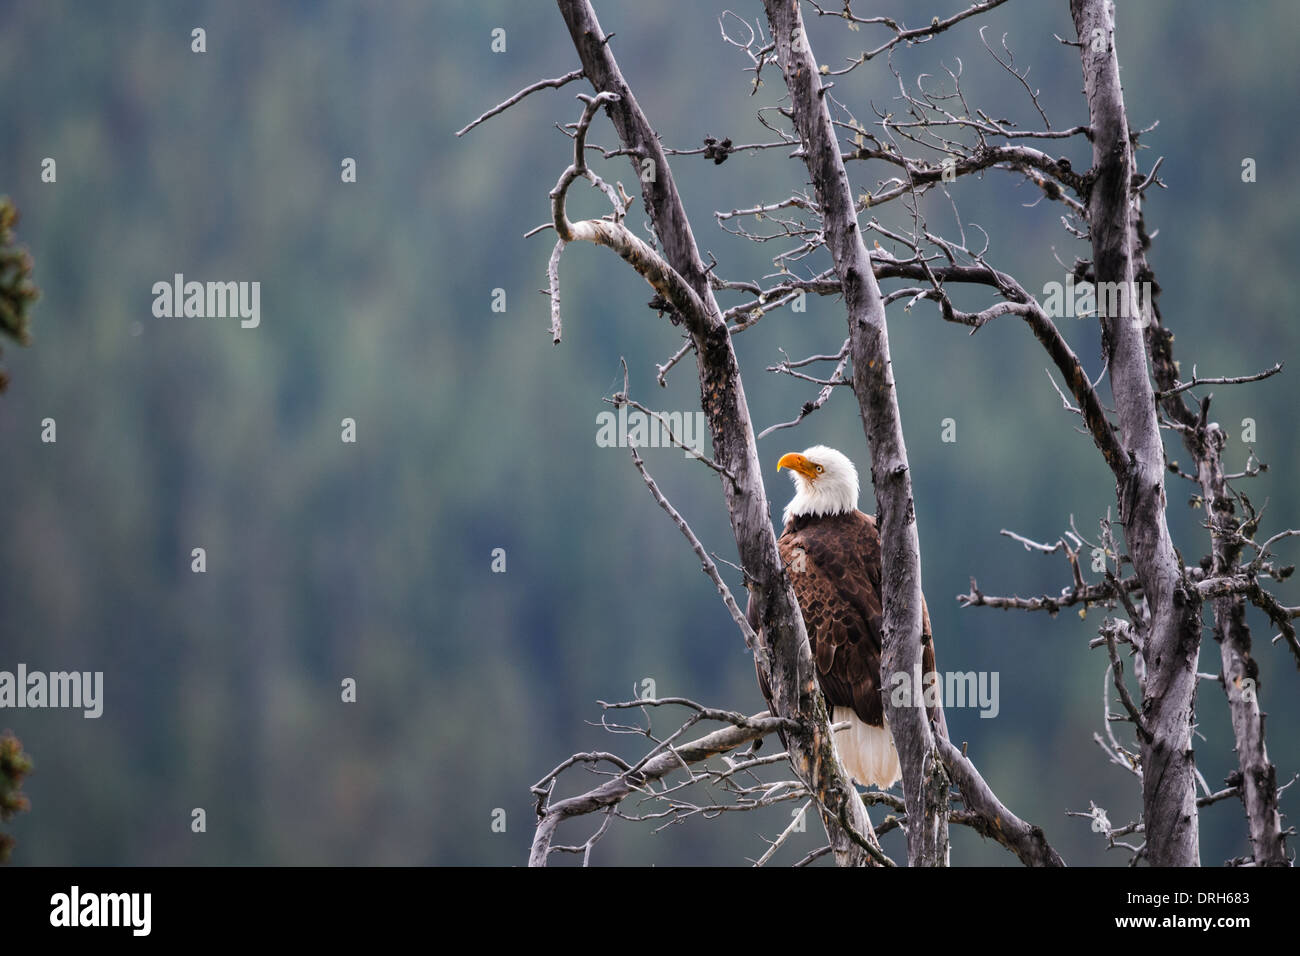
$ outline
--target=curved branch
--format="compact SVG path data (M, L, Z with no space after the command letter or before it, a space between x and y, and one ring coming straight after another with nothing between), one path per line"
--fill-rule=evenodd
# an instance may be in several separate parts
M1066 863L1047 841L1043 830L1020 819L1001 803L976 770L972 762L949 740L939 736L937 743L946 768L961 792L966 806L984 825L968 822L985 836L996 841L1011 851L1026 865L1063 867Z
M579 69L568 73L560 77L541 80L522 89L503 102L485 112L476 119L455 133L459 138L488 119L503 112L530 94L544 88L558 88L583 76L583 71Z

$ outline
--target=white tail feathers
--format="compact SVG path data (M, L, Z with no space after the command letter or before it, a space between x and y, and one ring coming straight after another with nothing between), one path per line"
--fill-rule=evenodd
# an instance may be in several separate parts
M901 777L899 758L887 723L882 727L873 727L861 720L851 708L837 706L833 708L832 722L836 724L848 722L850 726L834 733L834 742L840 759L852 777L864 786L876 786L883 790L892 787Z

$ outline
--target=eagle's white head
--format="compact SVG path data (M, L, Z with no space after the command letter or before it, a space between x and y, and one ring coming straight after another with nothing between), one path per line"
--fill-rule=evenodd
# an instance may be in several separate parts
M859 490L859 481L856 469L848 457L837 450L820 445L808 448L804 452L786 454L778 461L778 470L788 468L797 492L784 510L783 522L787 522L793 517L808 515L834 515L856 510Z

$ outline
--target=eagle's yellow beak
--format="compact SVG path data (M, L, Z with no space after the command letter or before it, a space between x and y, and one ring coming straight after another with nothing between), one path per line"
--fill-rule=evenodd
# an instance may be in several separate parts
M778 462L778 473L783 467L797 472L810 480L815 480L819 475L821 468L802 455L794 453L787 453Z

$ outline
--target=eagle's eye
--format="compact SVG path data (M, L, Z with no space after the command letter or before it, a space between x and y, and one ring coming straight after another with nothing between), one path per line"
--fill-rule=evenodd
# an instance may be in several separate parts
M815 468L817 473L819 474L823 473L824 469L822 465L816 465Z

